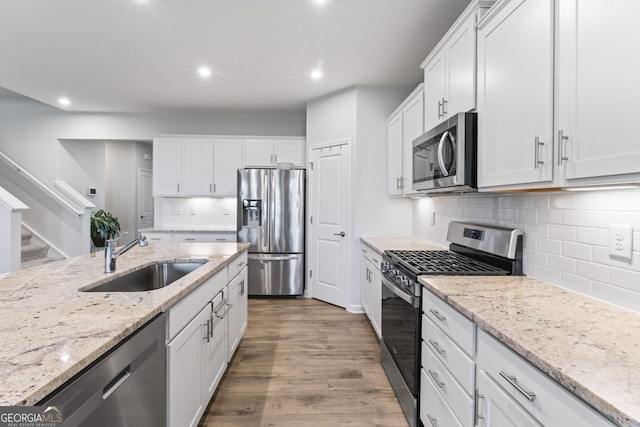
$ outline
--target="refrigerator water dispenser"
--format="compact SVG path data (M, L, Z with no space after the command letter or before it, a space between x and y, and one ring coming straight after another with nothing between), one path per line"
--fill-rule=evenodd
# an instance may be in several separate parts
M262 226L262 200L248 200L243 200L242 219L242 227L258 227Z

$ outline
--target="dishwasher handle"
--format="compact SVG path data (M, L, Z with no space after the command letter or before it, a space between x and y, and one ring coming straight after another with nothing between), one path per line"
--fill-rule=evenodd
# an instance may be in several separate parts
M106 399L114 392L130 377L132 373L131 368L131 363L122 371L108 384L104 387L103 392L103 399L107 400Z

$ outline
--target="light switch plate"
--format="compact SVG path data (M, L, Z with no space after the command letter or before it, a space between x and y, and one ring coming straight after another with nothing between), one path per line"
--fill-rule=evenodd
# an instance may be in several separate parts
M629 225L611 225L610 232L610 250L609 252L610 256L631 260L632 256L633 238L633 228Z

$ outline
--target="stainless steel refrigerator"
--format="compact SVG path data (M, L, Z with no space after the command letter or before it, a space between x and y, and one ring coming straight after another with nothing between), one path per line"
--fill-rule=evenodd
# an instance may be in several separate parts
M304 290L305 198L305 171L298 169L239 169L237 173L238 180L237 237L238 242L246 242L251 244L248 257L248 295L302 295Z

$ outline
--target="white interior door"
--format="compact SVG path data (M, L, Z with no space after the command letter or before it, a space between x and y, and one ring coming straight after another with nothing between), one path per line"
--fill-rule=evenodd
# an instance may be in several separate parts
M150 170L142 169L138 169L138 218L137 229L140 229L153 227L154 221L154 215L153 192L152 183L153 185L152 173Z
M311 232L310 277L312 297L341 307L347 307L349 290L348 284L349 268L348 243L351 239L349 227L350 195L350 145L348 140L338 144L312 150L312 167L310 175L311 217L312 215Z

